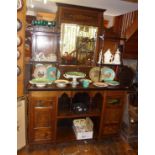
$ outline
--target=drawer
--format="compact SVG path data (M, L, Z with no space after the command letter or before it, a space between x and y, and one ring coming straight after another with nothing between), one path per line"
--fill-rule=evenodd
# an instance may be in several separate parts
M46 128L42 128L44 129L35 129L34 132L34 141L50 140L52 140L54 136L54 133L52 128L47 128L49 129Z
M103 135L116 134L118 133L119 129L119 125L107 125L109 126L104 126L103 129L103 133L102 131Z
M107 108L105 112L104 118L104 122L105 124L120 123L122 115L122 109L120 108L111 109L113 108Z
M42 98L37 97L33 97L31 98L30 99L30 100L34 107L53 107L54 108L55 107L56 99L55 97L48 98L44 97L46 98L40 97Z

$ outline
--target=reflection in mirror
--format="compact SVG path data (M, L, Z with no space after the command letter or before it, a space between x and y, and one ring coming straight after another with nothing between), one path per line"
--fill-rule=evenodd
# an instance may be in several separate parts
M61 64L71 65L84 64L91 65L94 58L94 55L96 47L96 41L97 31L97 27L87 26L80 25L74 24L62 23L61 26L61 37L60 42L61 40L60 48L61 60Z

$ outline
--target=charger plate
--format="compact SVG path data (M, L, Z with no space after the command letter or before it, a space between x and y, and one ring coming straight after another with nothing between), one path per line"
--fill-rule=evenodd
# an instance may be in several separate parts
M101 81L113 81L115 77L115 73L114 70L108 67L103 67L101 70Z
M99 80L100 68L98 67L94 67L90 70L89 75L90 79L94 82L100 81Z
M111 86L116 86L120 84L118 81L108 81L104 82Z
M45 66L41 64L37 64L34 70L34 73L33 74L34 78L46 78L46 76L47 70Z
M94 67L90 70L89 75L90 79L94 82L103 81L113 81L115 77L115 73L114 70L108 67L102 67L100 70L100 67ZM100 75L100 80L99 78Z
M94 82L93 85L97 87L107 87L109 85L103 82Z

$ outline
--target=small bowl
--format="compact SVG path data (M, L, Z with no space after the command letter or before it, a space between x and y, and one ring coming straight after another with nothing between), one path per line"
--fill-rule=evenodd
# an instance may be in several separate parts
M89 83L93 82L89 79L81 79L79 80L82 84L84 80L85 82L85 80L89 82Z
M67 80L56 80L55 83L57 87L62 88L66 87L66 85L70 82Z
M45 87L46 85L46 83L36 83L36 86L39 88Z
M47 85L52 84L52 81L47 80L49 79L43 78L36 78L29 81L29 83L33 85L36 85L36 87L41 88L46 86Z

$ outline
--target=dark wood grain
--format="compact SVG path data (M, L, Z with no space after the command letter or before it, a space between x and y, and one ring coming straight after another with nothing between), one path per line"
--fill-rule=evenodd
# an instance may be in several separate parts
M17 155L76 155L74 154L79 155L137 155L137 148L133 149L128 144L124 142L120 139L116 139L106 139L102 141L81 141L75 142L73 141L69 143L63 143L55 145L46 145L34 146L30 148L27 146L21 150L17 152ZM135 143L134 145L136 145Z

